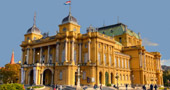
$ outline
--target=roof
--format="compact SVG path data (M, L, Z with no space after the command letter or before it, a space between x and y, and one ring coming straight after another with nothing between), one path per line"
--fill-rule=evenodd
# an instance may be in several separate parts
M125 33L129 34L130 36L134 36L138 39L140 39L140 36L131 30L126 28L128 27L124 24L120 23L117 24L111 25L98 28L98 32L99 32L103 34L105 34L109 36L116 36L121 35Z
M35 26L37 25L33 25L32 27L27 30L27 34L33 33L37 34L41 34L40 30Z
M62 20L62 24L70 22L77 24L77 19L71 15L71 13L69 13L69 15Z

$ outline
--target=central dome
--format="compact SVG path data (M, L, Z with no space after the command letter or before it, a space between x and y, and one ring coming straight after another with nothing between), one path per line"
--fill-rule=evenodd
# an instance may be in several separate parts
M78 24L76 18L71 15L71 13L69 13L69 15L62 20L62 24L68 23L69 22L73 23Z

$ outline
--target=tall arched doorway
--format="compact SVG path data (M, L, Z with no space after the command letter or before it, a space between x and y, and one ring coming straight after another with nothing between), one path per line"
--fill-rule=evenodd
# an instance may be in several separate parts
M52 77L52 73L50 69L46 69L43 74L43 85L51 85Z
M99 83L102 84L102 72L99 72Z
M33 85L34 82L33 78L34 80L33 75L33 70L31 70L29 76L29 84L32 85Z
M113 84L113 73L111 73L111 84Z
M107 71L105 74L105 84L106 86L109 82L109 75Z

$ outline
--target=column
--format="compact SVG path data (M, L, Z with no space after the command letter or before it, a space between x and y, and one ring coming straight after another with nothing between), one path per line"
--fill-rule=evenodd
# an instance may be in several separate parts
M35 47L33 50L33 65L35 62Z
M48 46L48 52L47 59L47 63L50 63L50 46Z
M91 62L90 57L90 45L91 41L88 41L88 62Z
M27 50L27 56L26 61L28 65L29 55L29 47Z
M41 85L43 85L43 72L41 75Z
M82 43L79 43L79 63L81 63L81 47Z
M21 60L21 64L24 64L23 60L24 62L24 60L23 56L24 58L23 54L24 56L24 49L22 49L22 53Z
M59 42L57 42L56 45L56 62L59 62Z
M55 85L53 83L53 80L54 74L52 73L51 85Z
M42 47L40 47L40 63L42 63Z
M34 77L33 75L34 80L33 78L34 81L34 84L37 85L37 72L36 67L33 67L33 71Z
M142 52L139 52L139 57L140 63L140 67L142 67Z
M72 60L74 63L74 41L71 41L72 45ZM76 63L76 62L75 61L75 63Z
M65 41L65 62L67 62L67 41Z

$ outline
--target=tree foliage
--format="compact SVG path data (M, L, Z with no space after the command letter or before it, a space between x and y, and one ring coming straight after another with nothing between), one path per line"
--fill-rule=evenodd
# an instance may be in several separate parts
M170 70L168 71L164 71L163 73L163 77L164 85L167 86L168 86L168 79L169 81L169 87L170 85Z
M20 65L18 64L7 64L6 63L5 68L1 68L0 71L0 76L1 74L0 78L3 82L4 83L14 83L18 81L19 77L20 69Z

